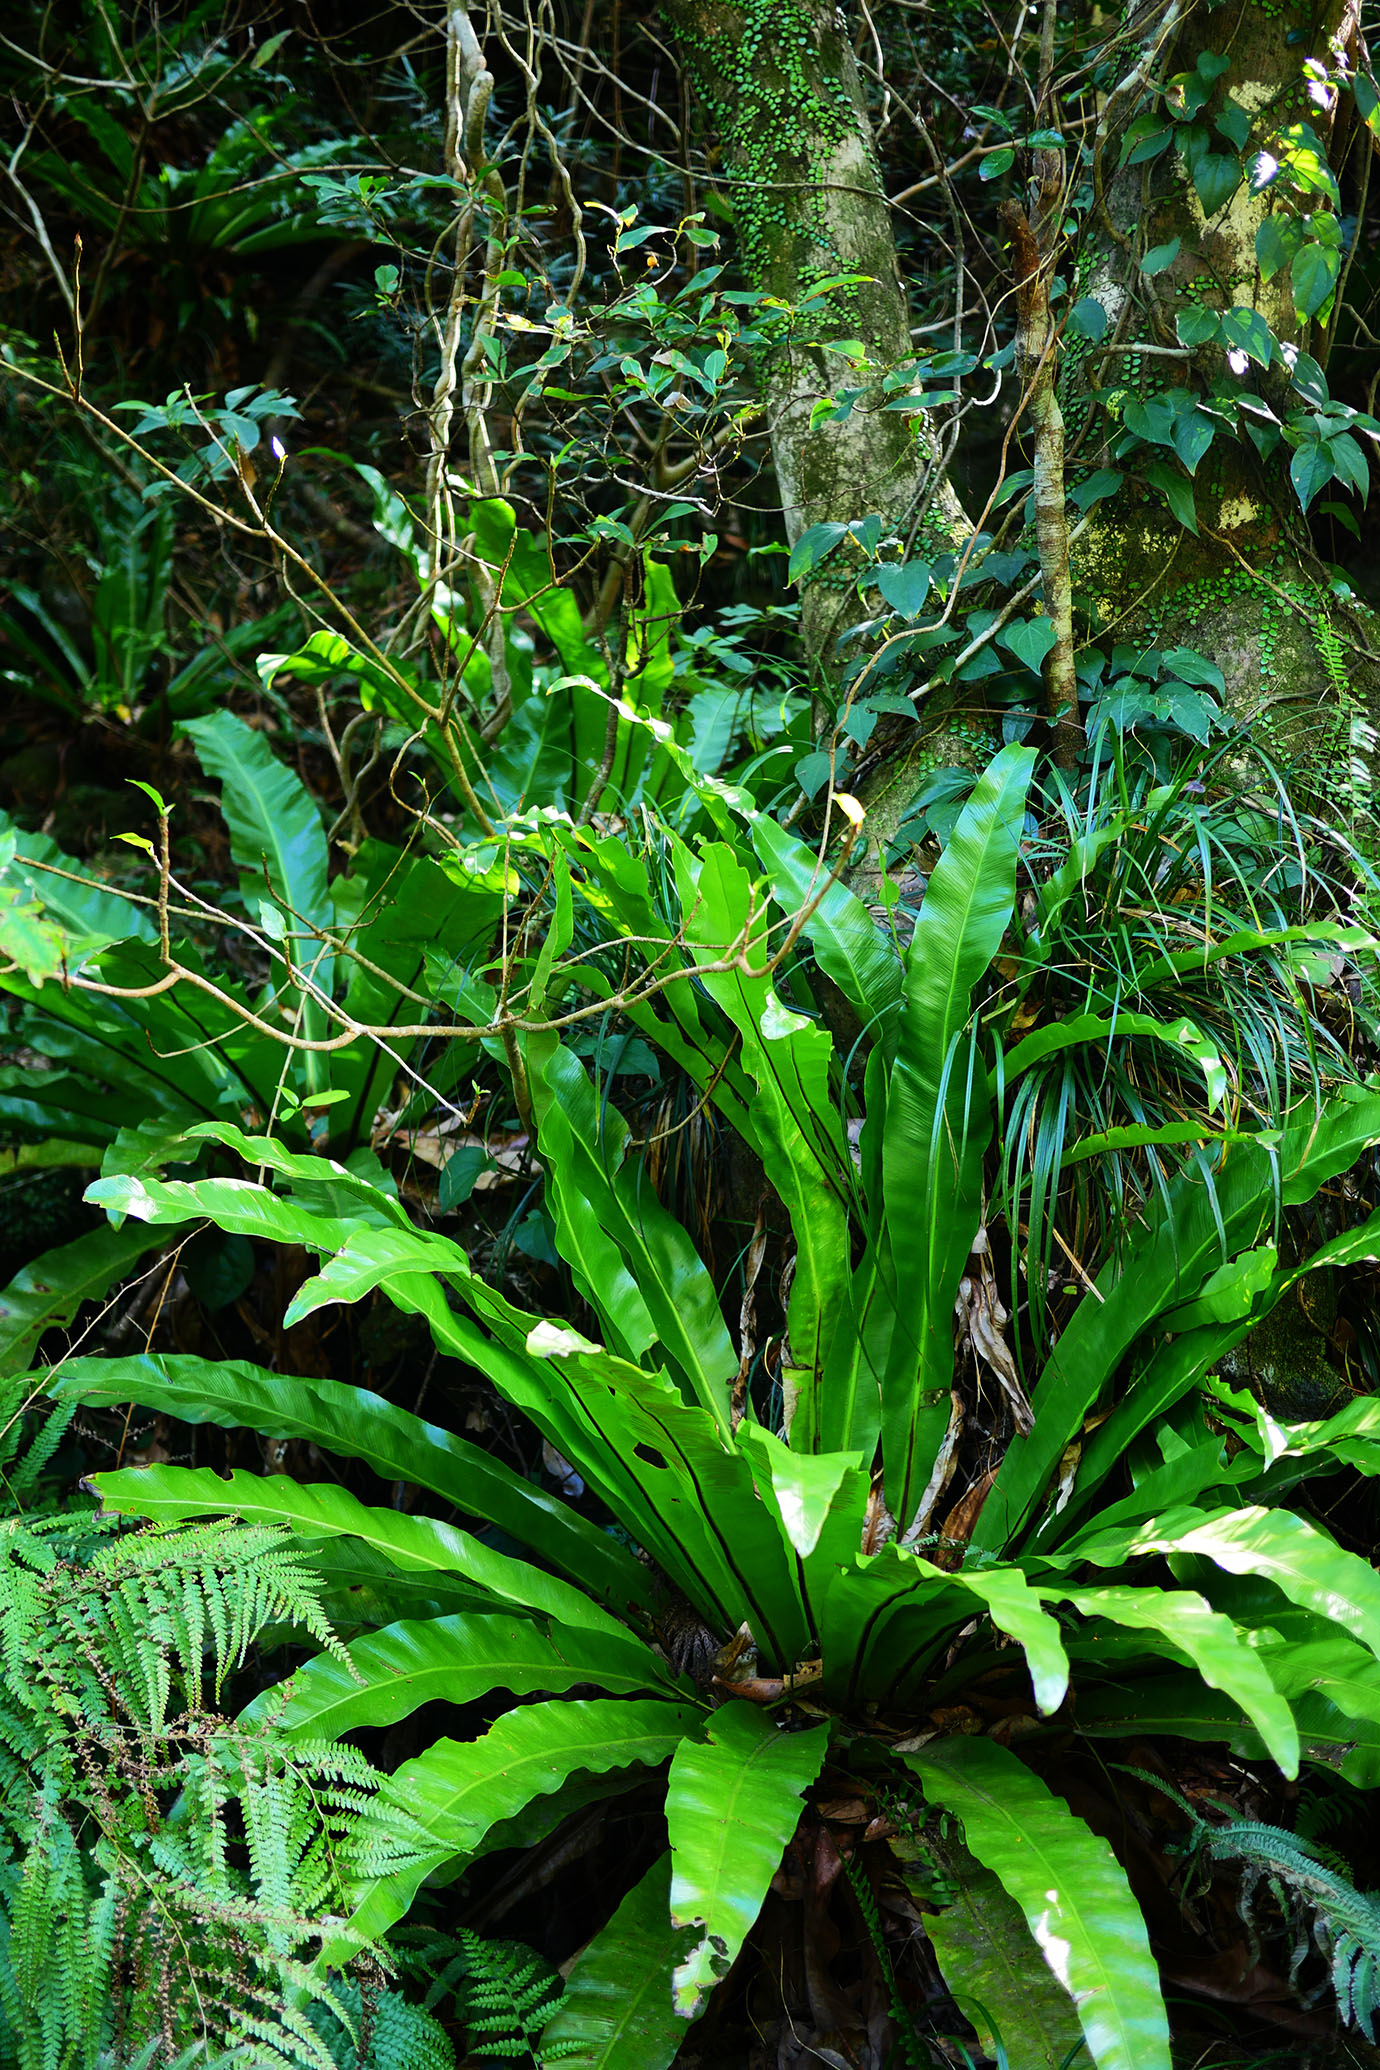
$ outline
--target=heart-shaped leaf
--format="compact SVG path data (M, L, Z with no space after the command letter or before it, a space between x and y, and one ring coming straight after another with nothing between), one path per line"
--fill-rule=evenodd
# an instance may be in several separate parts
M848 524L830 521L810 526L799 537L791 551L788 567L788 580L793 584L809 573L834 551L848 532Z
M1338 251L1318 243L1310 243L1297 253L1293 261L1291 278L1295 312L1301 321L1310 319L1319 313L1332 294L1338 277L1340 258Z
M902 617L912 620L919 616L931 585L933 568L925 562L907 562L903 564L880 568L876 574L877 587L888 604Z
M1075 303L1069 315L1069 328L1077 335L1099 343L1104 336L1108 326L1108 313L1102 302L1093 296L1085 296Z
M1213 217L1229 202L1240 183L1242 175L1241 163L1235 155L1206 151L1198 153L1192 171L1193 184L1205 216Z
M832 769L831 758L825 751L815 750L800 759L795 768L795 777L805 795L812 800L828 780Z
M1329 448L1321 440L1310 440L1296 450L1290 465L1290 476L1302 509L1305 513L1315 496L1334 476L1335 464Z
M1263 220L1256 233L1256 255L1262 281L1267 282L1287 265L1298 251L1302 241L1302 227L1297 218L1273 214Z
M1184 647L1176 647L1163 653L1164 669L1188 683L1213 688L1219 696L1225 696L1225 682L1221 669L1194 650Z
M1106 468L1097 470L1084 481L1073 485L1068 491L1069 500L1081 511L1085 511L1095 503L1113 496L1122 485L1124 477L1118 470Z
M1251 119L1249 112L1234 101L1228 100L1224 108L1214 119L1214 128L1229 141L1238 153L1243 152L1250 137Z
M1209 310L1189 306L1176 316L1176 331L1180 344L1190 350L1214 341L1219 334L1219 319L1215 313Z
M1140 271L1144 276L1151 277L1166 271L1174 262L1178 255L1180 247L1180 240L1177 236L1164 243L1156 246L1147 251L1140 262Z
M1021 662L1036 675L1040 673L1045 659L1056 642L1057 634L1052 621L1045 616L1030 620L1014 622L1003 629L999 636L1000 641Z
M1174 426L1173 437L1174 446L1190 475L1194 474L1199 463L1211 446L1216 431L1212 420L1199 410L1190 415L1181 417Z
M1183 526L1197 536L1197 524L1192 485L1167 462L1155 461L1144 468L1145 477L1163 493L1174 515Z
M1243 351L1262 368L1268 368L1273 357L1275 343L1273 333L1267 320L1259 311L1244 307L1236 307L1224 313L1221 322L1222 334L1228 345Z

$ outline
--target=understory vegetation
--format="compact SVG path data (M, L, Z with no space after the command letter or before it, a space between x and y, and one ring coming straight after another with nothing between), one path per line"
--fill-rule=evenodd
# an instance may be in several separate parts
M443 2070L501 2060L602 2070L1373 2064L1380 2041L1380 1313L1380 684L1368 518L1378 261L1369 193L1380 108L1361 11L1281 5L994 9L948 0L836 12L815 0L415 8L17 1L5 23L0 449L0 2070Z

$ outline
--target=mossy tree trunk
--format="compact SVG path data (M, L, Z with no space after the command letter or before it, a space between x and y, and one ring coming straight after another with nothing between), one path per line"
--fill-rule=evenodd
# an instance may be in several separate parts
M1205 458L1195 459L1190 433L1177 448L1140 449L1121 463L1135 479L1101 509L1076 550L1075 573L1090 632L1151 633L1163 645L1190 644L1222 669L1233 710L1258 722L1269 744L1296 760L1300 746L1317 746L1318 708L1334 704L1342 685L1333 638L1346 656L1345 680L1373 706L1380 704L1367 624L1330 595L1288 472L1295 448L1278 436L1278 421L1304 406L1285 365L1261 366L1250 349L1194 340L1211 315L1256 312L1266 320L1289 360L1302 353L1325 367L1335 323L1330 298L1311 317L1300 316L1291 265L1270 265L1279 232L1329 201L1321 183L1310 197L1252 177L1261 153L1282 154L1286 132L1304 123L1338 171L1358 139L1351 101L1326 82L1355 63L1356 0L1329 0L1314 11L1248 0L1237 10L1190 8L1173 34L1143 46L1103 108L1095 153L1093 242L1079 265L1079 293L1098 301L1109 320L1103 341L1070 341L1062 383L1072 451L1083 461L1109 462L1120 433L1144 423L1137 411L1156 396L1188 390L1210 404L1213 387L1241 381L1256 396L1256 413L1242 412L1238 437L1220 418ZM1150 475L1179 479L1177 514ZM1191 491L1193 528L1181 522L1185 498ZM1199 437L1214 420L1198 414ZM1143 134L1127 130L1138 113Z
M893 524L908 525L927 512L932 525L953 539L969 531L928 419L885 408L880 376L913 358L907 299L900 275L889 210L872 144L866 97L843 20L832 0L665 0L664 12L720 147L732 194L741 260L754 289L802 311L764 358L763 375L777 478L788 539L793 544L810 525L826 521L846 522L876 511ZM837 626L846 557L806 585L803 609L806 644L816 659L824 659ZM814 422L815 404L846 390L863 391L846 417ZM851 285L825 286L841 277L863 276Z
M1355 71L1359 0L1322 0L1312 10L1280 0L1244 0L1235 10L1186 0L1149 12L1142 44L1125 45L1114 86L1098 102L1092 206L1075 246L1055 255L1077 298L1100 302L1108 322L1100 340L1064 334L1059 389L1070 469L1111 464L1132 407L1169 392L1208 402L1214 437L1206 456L1161 445L1121 457L1127 486L1081 530L1072 567L1078 636L1150 637L1199 649L1222 670L1233 709L1261 722L1268 743L1293 758L1340 696L1370 724L1380 718L1380 671L1367 621L1330 595L1289 475L1293 451L1276 422L1304 406L1280 360L1270 367L1183 330L1184 317L1258 312L1289 356L1302 353L1325 367L1336 321L1329 301L1300 317L1290 264L1262 265L1256 242L1263 224L1290 226L1331 206L1322 186L1312 195L1250 177L1258 155L1304 122L1336 168L1371 148L1349 94L1329 82ZM882 408L881 373L912 358L909 313L863 88L843 15L827 0L661 0L679 53L720 144L722 176L732 191L741 260L754 287L802 312L764 360L763 377L787 535L792 544L809 525L877 512L904 527L928 507L926 543L952 544L971 534L929 421ZM839 554L804 587L806 647L825 670L855 563ZM1243 376L1261 411L1212 417L1212 391ZM1329 720L1323 728L1345 771L1356 733ZM815 413L817 402L850 389L859 397L845 418ZM937 697L926 716L941 725L949 697ZM841 275L865 276L857 285L819 288ZM1177 482L1172 503L1155 476Z

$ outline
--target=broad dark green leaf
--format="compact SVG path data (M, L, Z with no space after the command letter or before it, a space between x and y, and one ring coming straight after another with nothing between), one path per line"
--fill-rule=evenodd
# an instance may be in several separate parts
M348 875L336 877L329 887L337 934L349 945L337 963L337 983L344 1008L357 1023L381 1026L424 1019L414 995L428 991L427 967L454 968L483 960L502 910L503 892L467 877L458 882L431 859L370 839L356 852ZM414 1040L392 1036L386 1045L364 1041L332 1054L328 1067L331 1088L346 1090L350 1102L328 1112L332 1142L355 1142L365 1134L398 1066L413 1054Z
M978 1612L987 1614L996 1628L1017 1640L1025 1652L1038 1705L1048 1713L1057 1709L1068 1688L1068 1664L1058 1622L1045 1608L1022 1571L1013 1566L962 1569L950 1575L893 1543L874 1556L852 1552L846 1563L836 1562L827 1582L809 1574L820 1601L819 1620L827 1697L850 1707L860 1701L878 1701L900 1709L919 1698L937 1647Z
M1327 1635L1318 1637L1287 1630L1277 1637L1270 1631L1259 1634L1260 1658L1282 1695L1291 1701L1306 1757L1339 1768L1343 1776L1365 1790L1380 1786L1380 1664L1369 1650L1335 1628L1315 1626Z
M795 1442L803 1451L823 1444L818 1399L819 1381L839 1319L849 1276L848 1204L852 1190L849 1158L830 1078L834 1043L825 1029L784 1006L766 972L768 912L753 896L750 877L728 845L714 842L694 856L681 844L676 848L677 877L686 918L686 936L704 962L740 955L739 963L726 971L705 971L699 981L740 1032L742 1063L757 1088L752 1105L753 1127L776 1188L788 1210L797 1247L789 1310L789 1327L794 1363L799 1370Z
M109 1092L83 1075L60 1069L31 1069L21 1066L0 1066L0 1127L36 1151L54 1139L85 1148L82 1161L98 1166L103 1148L117 1131L118 1117L112 1113Z
M388 1726L432 1700L464 1705L501 1688L516 1696L540 1692L551 1696L585 1683L618 1695L654 1694L671 1683L663 1664L631 1634L573 1629L562 1636L533 1618L469 1613L426 1620L403 1620L357 1639L347 1647L345 1660L322 1653L292 1674L288 1703L281 1705L279 1690L265 1691L245 1712L246 1721L269 1717L288 1734L314 1739L334 1739L359 1728Z
M222 808L230 834L232 856L241 873L240 888L251 918L290 946L290 968L274 968L278 990L301 1002L302 1031L310 1039L319 1041L335 1031L317 994L333 995L335 961L323 938L334 917L327 887L328 855L320 813L298 777L274 756L265 737L224 708L183 726L206 772L222 781ZM324 1090L330 1082L327 1058L309 1052L304 1062L307 1081L313 1090Z
M970 1055L967 1033L974 989L998 950L1014 905L1016 856L1035 751L1012 745L1002 749L980 778L929 881L907 957L897 1054L887 1095L882 1164L889 1256L879 1256L879 1280L896 1309L882 1384L882 1443L888 1503L904 1531L930 1471L931 1459L921 1453L928 1420L916 1416L920 1400L942 1392L945 1406L953 1375L953 1308L957 1289L981 1215L983 1154L992 1129L986 1070Z
M393 1193L326 1154L294 1152L274 1136L248 1134L232 1124L217 1121L192 1124L184 1131L182 1141L192 1145L214 1141L234 1151L246 1164L272 1172L290 1181L295 1193L312 1213L348 1214L351 1222L362 1218L377 1226L389 1224L408 1231L414 1228L405 1208ZM176 1158L180 1146L170 1141L167 1154Z
M1138 1675L1127 1686L1127 1678L1120 1674L1107 1687L1089 1686L1080 1689L1078 1704L1079 1730L1093 1737L1137 1738L1143 1735L1172 1737L1226 1745L1241 1758L1267 1759L1263 1741L1236 1704L1222 1692L1210 1690L1196 1670ZM1310 1752L1305 1740L1302 1752Z
M638 1368L556 1324L540 1324L528 1338L529 1353L551 1363L577 1426L551 1424L552 1438L713 1626L722 1626L724 1639L743 1621L749 1622L764 1659L778 1672L791 1670L810 1648L811 1633L801 1594L797 1556L772 1511L758 1496L751 1467L704 1410L684 1402L668 1380ZM542 1427L543 1407L535 1402L529 1410Z
M1194 475L1200 462L1212 445L1216 430L1213 420L1202 410L1178 416L1173 429L1173 444L1189 475Z
M1335 945L1338 949L1372 950L1380 945L1369 930L1335 922L1317 922L1279 929L1235 929L1226 935L1187 950L1167 952L1139 966L1134 973L1137 996L1143 996L1165 982L1176 983L1182 974L1205 975L1218 963L1229 958L1254 954L1258 951L1293 944ZM1363 1099L1369 1097L1364 1088L1355 1086L1345 1089L1345 1098L1354 1094ZM1331 1103L1335 1108L1344 1096L1340 1092Z
M609 1922L576 1957L557 2010L541 2033L541 2048L548 2061L560 2060L578 2070L667 2070L686 2037L686 2022L674 2010L670 1976L690 1937L689 1930L675 1930L670 1919L671 1855L665 1853L623 1900Z
M799 1454L761 1425L743 1419L734 1435L739 1449L748 1457L759 1496L775 1513L782 1532L801 1559L807 1562L823 1547L827 1558L835 1545L851 1560L861 1541L870 1478L860 1453Z
M802 1792L816 1779L828 1748L830 1728L825 1724L799 1733L782 1729L771 1715L742 1700L728 1702L713 1715L705 1741L684 1741L672 1759L666 1806L672 1861L671 1916L677 1926L695 1926L701 1938L674 1970L675 2009L685 2018L695 2018L716 1982L727 1974L759 1912L786 1845L799 1822Z
M133 1272L143 1257L165 1239L151 1237L142 1227L114 1229L107 1225L88 1230L72 1242L46 1252L22 1269L0 1293L0 1374L19 1373L32 1366L40 1340L48 1329L71 1322L84 1301L101 1298Z
M952 1737L903 1757L919 1778L927 1799L961 1820L968 1848L996 1876L1021 1908L1042 1955L1075 2004L1092 2060L1099 2070L1171 2070L1168 2023L1143 1918L1109 1844L1086 1827L1013 1753L988 1739Z
M23 885L74 941L99 939L115 943L135 936L152 945L157 939L156 923L147 910L92 882L78 860L66 854L49 836L16 828L8 815L0 812L0 833L13 833L15 849L3 872L4 882Z
M637 954L658 958L668 970L689 961L653 890L648 865L617 836L595 834L591 829L559 829L555 834L578 858L589 887L576 883L576 893L589 896L598 927L609 936L636 944ZM629 1019L687 1073L731 1125L758 1149L748 1109L752 1089L736 1058L736 1045L727 1041L717 1025L717 1016L705 1014L698 987L688 981L672 985L659 1001L630 1002L626 1008ZM585 981L598 990L609 982L593 966L585 965Z
M1228 1694L1254 1722L1270 1755L1288 1777L1298 1775L1299 1734L1289 1707L1263 1659L1243 1642L1230 1618L1214 1611L1203 1597L1188 1590L1168 1591L1150 1586L1107 1586L1068 1590L1058 1597L1089 1617L1102 1617L1119 1626L1156 1633L1193 1662L1207 1684ZM1040 1590L1048 1599L1053 1592Z
M185 984L169 991L155 990L167 973L156 945L133 938L102 949L90 973L130 996L99 996L51 983L36 989L15 972L4 975L4 990L33 1002L38 1019L30 1024L31 1037L53 1063L88 1080L88 1090L104 1089L108 1113L115 1124L136 1122L150 1115L185 1121L212 1114L223 1104L268 1106L281 1073L284 1053L279 1045L247 1024L251 1003L228 972L216 971L214 981L225 1000ZM179 959L193 973L202 974L203 966L193 943L179 943Z
M1262 1761L1268 1758L1261 1738L1236 1705L1222 1693L1209 1690L1196 1673L1169 1673L1152 1677L1137 1676L1128 1688L1122 1678L1105 1688L1085 1687L1079 1697L1079 1731L1093 1738L1135 1739L1145 1736L1164 1736L1224 1745L1241 1760ZM1324 1672L1323 1687L1305 1690L1290 1700L1300 1735L1302 1760L1339 1774L1362 1790L1380 1787L1380 1727L1363 1716L1346 1714L1323 1691L1332 1685Z
M331 1626L343 1639L405 1619L450 1615L465 1611L490 1612L507 1600L439 1569L401 1569L384 1554L355 1537L301 1541L312 1571L321 1577L323 1611Z
M1272 1581L1292 1603L1344 1628L1380 1659L1380 1576L1368 1562L1341 1547L1321 1529L1294 1512L1253 1507L1207 1513L1189 1508L1174 1510L1127 1529L1088 1530L1056 1556L1060 1565L1085 1561L1105 1568L1148 1554L1201 1554L1231 1575L1252 1574Z
M327 849L320 813L297 776L274 756L266 738L227 710L183 725L206 772L222 782L222 807L230 833L232 856L241 873L241 888L251 915L257 917L261 899L276 905L290 931L329 926L332 916L327 891ZM331 992L331 958L308 932L297 953L323 992Z
M902 966L889 937L875 923L864 902L839 882L829 883L829 874L812 850L763 813L752 822L752 837L779 905L791 919L814 906L802 932L812 946L821 971L844 994L866 1032L892 1052L902 992Z
M395 1771L387 1784L386 1801L397 1806L418 1828L417 1854L395 1868L361 1880L348 1930L350 1937L378 1937L405 1914L425 1877L476 1851L489 1831L580 1772L603 1773L632 1766L657 1766L669 1759L684 1740L698 1738L707 1716L697 1707L669 1702L592 1699L535 1703L508 1712L478 1740L463 1743L444 1738ZM361 1821L360 1843L368 1844L368 1817Z
M601 1103L580 1060L553 1036L530 1038L528 1053L538 1140L556 1214L558 1246L580 1275L587 1298L610 1319L629 1357L636 1359L658 1343L703 1407L727 1429L730 1384L739 1364L721 1313L715 1285L683 1226L662 1207L643 1159L628 1155L629 1127L611 1103Z
M434 1518L366 1505L346 1489L329 1483L302 1486L283 1474L259 1475L237 1469L224 1479L212 1470L158 1465L93 1475L92 1484L107 1510L165 1522L203 1516L236 1515L253 1522L285 1525L301 1540L348 1538L359 1542L407 1573L460 1574L499 1603L517 1605L578 1630L593 1630L621 1639L626 1629L600 1604L571 1583L485 1544L472 1534Z
M243 1295L251 1284L255 1268L254 1248L245 1237L212 1229L199 1232L181 1251L181 1264L187 1283L198 1302L211 1314L224 1309Z
M992 2055L998 2036L1010 2062L1025 2070L1064 2070L1074 2050L1081 2051L1081 2030L1072 2001L1050 1970L1032 1958L1031 1937L1023 1912L992 1871L981 1864L951 1833L936 1842L926 1833L925 1848L936 1853L956 1891L944 1910L925 1914L925 1929L943 1973L968 2017L976 2023L985 2051Z
M1203 1072L1210 1111L1214 1110L1225 1096L1227 1073L1217 1045L1191 1020L1184 1016L1171 1023L1127 1009L1106 1017L1090 1014L1075 1015L1039 1028L1019 1041L1002 1059L1002 1076L1006 1083L1063 1048L1088 1044L1109 1050L1115 1039L1136 1036L1157 1041L1191 1060Z
M179 1224L204 1216L220 1228L260 1240L301 1245L321 1253L343 1249L351 1236L353 1224L338 1217L317 1216L304 1206L245 1179L219 1178L169 1182L122 1172L95 1181L83 1197L112 1212L131 1216L143 1223L155 1225Z
M651 1589L644 1569L623 1547L560 1501L513 1472L490 1454L362 1388L328 1380L269 1373L246 1362L144 1354L122 1359L69 1359L52 1391L55 1398L109 1406L134 1401L191 1422L253 1429L269 1437L304 1438L342 1456L363 1458L384 1481L401 1481L433 1490L466 1514L492 1523L615 1607L650 1603Z
M290 1327L321 1308L338 1302L350 1306L396 1275L443 1274L467 1286L471 1278L468 1261L461 1247L439 1234L411 1229L365 1226L356 1222L342 1246L323 1261L320 1271L303 1282L284 1313L284 1324Z

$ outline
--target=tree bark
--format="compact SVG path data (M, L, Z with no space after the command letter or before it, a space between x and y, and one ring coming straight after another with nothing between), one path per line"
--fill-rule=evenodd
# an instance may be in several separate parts
M1230 12L1201 5L1165 8L1104 104L1095 142L1093 250L1076 291L1099 302L1109 318L1105 341L1070 353L1063 384L1064 406L1079 459L1108 463L1128 405L1150 392L1189 385L1203 394L1228 363L1221 345L1181 345L1176 320L1186 311L1258 310L1285 348L1326 360L1327 325L1297 316L1288 265L1264 279L1255 241L1263 222L1294 209L1277 182L1256 192L1245 174L1225 202L1207 209L1174 146L1146 163L1117 169L1130 119L1153 104L1150 89L1194 74L1204 53L1231 61L1195 126L1209 132L1208 149L1234 151L1216 119L1250 122L1241 157L1247 169L1287 125L1305 120L1336 161L1343 141L1334 94L1304 76L1310 56L1333 74L1357 36L1356 0L1327 0L1299 41L1299 11L1249 4ZM1329 597L1288 473L1291 449L1279 444L1266 458L1223 427L1192 482L1198 532L1187 531L1155 489L1130 484L1100 510L1075 551L1074 572L1092 634L1154 631L1160 645L1190 644L1217 662L1237 716L1269 721L1276 750L1305 744L1319 706L1334 701L1338 682L1324 655L1329 624L1349 655L1347 674L1370 705L1380 710L1380 681L1362 621ZM1289 374L1277 364L1265 371L1238 358L1235 365L1266 407L1281 414L1289 405ZM1178 240L1171 263L1147 276L1141 261ZM1124 464L1139 471L1153 456L1142 451Z
M803 312L764 356L762 375L787 538L793 544L813 523L851 520L875 511L900 528L923 521L940 546L953 545L971 530L948 479L930 418L881 409L880 376L915 356L888 206L873 148L864 88L833 0L665 0L665 11L679 51L719 140L732 188L741 259L753 288ZM840 586L858 571L841 555L806 584L803 601L804 635L811 654L822 662L839 624ZM811 424L816 402L849 389L864 391L844 418ZM863 276L855 285L819 286L842 277Z

